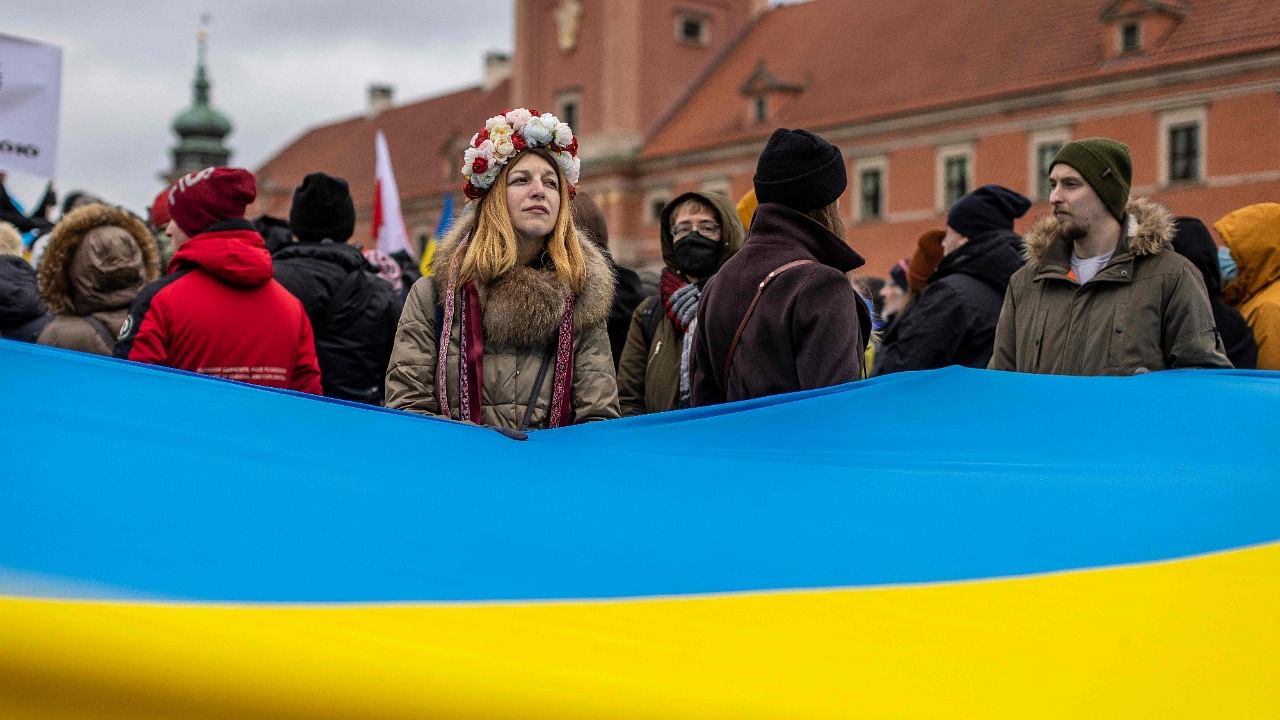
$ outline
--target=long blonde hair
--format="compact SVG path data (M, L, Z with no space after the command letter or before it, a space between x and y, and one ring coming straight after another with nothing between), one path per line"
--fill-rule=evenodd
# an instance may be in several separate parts
M517 233L511 223L506 193L509 172L516 163L518 156L503 166L489 191L478 202L473 236L460 265L459 281L473 281L483 284L501 276L515 267L518 257ZM549 154L536 149L525 152L533 152L546 160L557 174L560 203L556 223L546 242L546 250L558 278L578 294L582 291L586 275L585 259L578 241L578 232L572 217L567 181L560 167Z

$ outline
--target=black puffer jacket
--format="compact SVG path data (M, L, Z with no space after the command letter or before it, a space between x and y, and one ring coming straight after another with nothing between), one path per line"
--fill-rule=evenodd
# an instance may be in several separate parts
M35 342L40 333L52 319L37 290L36 271L23 258L4 254L0 259L0 337L27 342Z
M274 278L302 302L313 327L324 392L326 396L377 405L382 405L385 375L402 304L389 284L381 280L356 247L347 244L298 242L284 246L273 254Z
M1010 276L1023 265L1021 238L1011 231L998 230L977 236L943 259L920 297L894 324L878 354L874 374L882 375L900 371L934 369L954 364L986 369L992 355L995 331Z

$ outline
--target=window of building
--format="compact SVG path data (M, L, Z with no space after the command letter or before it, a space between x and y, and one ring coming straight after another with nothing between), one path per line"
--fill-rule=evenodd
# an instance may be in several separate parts
M662 211L671 199L671 194L669 189L663 189L650 191L645 194L643 206L644 211L643 222L647 226L657 225L660 220Z
M1047 201L1052 190L1048 180L1052 162L1064 145L1058 142L1049 142L1038 145L1036 152L1036 201Z
M1120 46L1121 52L1135 52L1141 50L1141 34L1139 22L1126 22L1120 26Z
M1066 127L1032 132L1029 136L1027 169L1028 168L1027 196L1038 202L1047 201L1051 190L1048 181L1048 176L1053 158L1070 140L1070 132Z
M1207 112L1203 106L1163 112L1159 119L1159 184L1202 182L1206 179L1206 138Z
M581 93L576 89L558 91L555 95L555 113L559 119L569 125L574 131L575 135L580 135Z
M759 95L754 98L752 102L753 118L755 123L763 123L767 121L769 116L768 109L768 97L765 95Z
M860 217L864 220L879 219L883 217L882 176L881 169L866 169L859 173L860 193Z
M974 145L970 143L962 143L938 148L935 173L936 190L935 201L938 210L944 212L971 189L974 170Z
M676 38L679 42L692 45L704 46L709 43L709 30L710 20L707 16L686 12L676 12Z
M1193 124L1172 126L1169 130L1169 182L1199 181L1199 130L1197 125Z
M879 156L858 158L853 165L852 177L854 198L854 222L869 222L886 219L888 212L888 158L885 154Z
M948 208L969 192L969 157L962 155L945 158L943 205Z

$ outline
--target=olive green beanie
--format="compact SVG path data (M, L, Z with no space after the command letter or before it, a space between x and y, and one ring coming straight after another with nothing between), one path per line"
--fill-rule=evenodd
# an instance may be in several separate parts
M1053 159L1050 168L1059 163L1065 164L1076 170L1093 189L1117 221L1122 222L1130 193L1132 176L1132 166L1129 148L1124 143L1108 138L1090 138L1072 142L1064 146Z

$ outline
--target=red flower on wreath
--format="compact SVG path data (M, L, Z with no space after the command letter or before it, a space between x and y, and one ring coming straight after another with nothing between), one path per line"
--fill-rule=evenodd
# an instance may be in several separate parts
M517 152L527 149L528 145L526 141L520 133L513 133L511 140L514 147Z
M484 191L474 186L469 180L464 184L463 191L464 195L469 199L473 200L477 200L484 196Z
M489 132L487 128L483 128L477 134L472 146L478 148L483 142L489 138Z
M472 164L472 174L483 174L488 170L489 166L488 160L484 157L476 157Z
M572 157L576 157L578 152L578 141L575 135L567 149Z

